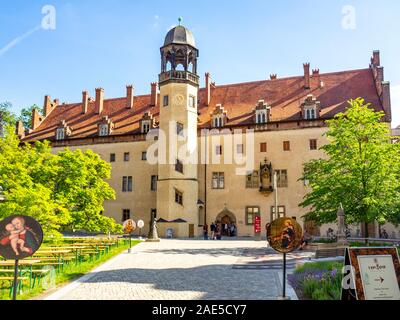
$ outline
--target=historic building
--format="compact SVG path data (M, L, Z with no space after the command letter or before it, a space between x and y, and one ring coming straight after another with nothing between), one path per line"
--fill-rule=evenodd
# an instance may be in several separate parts
M117 200L104 203L104 214L113 218L120 223L128 218L145 220L147 233L151 212L156 213L160 235L165 237L167 229L172 229L175 237L190 237L200 235L205 220L210 225L212 221L232 222L236 223L239 236L254 236L253 224L256 216L261 216L262 227L277 216L294 217L303 224L301 217L308 211L298 206L307 190L307 184L299 180L304 162L324 155L318 148L327 142L323 134L326 130L325 120L346 109L348 99L363 97L377 110L385 112L387 123L391 121L390 91L389 82L385 82L379 52L375 50L368 68L322 74L318 69L310 70L310 64L305 62L301 76L280 78L274 73L268 79L252 82L222 85L213 82L209 73L205 74L205 86L200 88L200 78L197 72L199 53L192 32L180 25L169 31L161 48L161 67L158 82L151 83L151 93L147 95L135 95L133 85L126 86L126 97L106 99L103 88L96 88L93 99L86 90L82 92L82 102L69 104L61 103L45 95L43 116L33 110L31 129L25 130L20 122L17 126L17 133L24 142L49 139L55 151L68 147L72 149L91 149L112 165L112 176L109 183L116 190ZM313 234L326 232L309 223L305 227ZM150 159L160 155L162 149L166 160L155 162ZM276 173L277 178L276 189L272 177ZM279 202L275 208L275 192ZM233 138L238 131L240 140ZM371 226L371 230L377 231L377 226Z

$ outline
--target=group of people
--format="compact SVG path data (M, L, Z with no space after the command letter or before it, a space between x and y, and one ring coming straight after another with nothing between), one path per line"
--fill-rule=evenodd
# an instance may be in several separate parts
M236 236L237 234L237 228L235 223L234 222L227 224L229 223L225 223L217 222L212 222L210 226L211 235L210 238L212 240L221 240L222 235L230 237ZM209 228L206 222L203 227L203 230L204 240L208 240L209 238Z

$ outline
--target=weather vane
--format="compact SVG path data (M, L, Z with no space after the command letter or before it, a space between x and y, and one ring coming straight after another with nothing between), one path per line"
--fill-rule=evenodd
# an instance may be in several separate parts
M180 17L178 18L179 26L180 26L183 19L184 18Z

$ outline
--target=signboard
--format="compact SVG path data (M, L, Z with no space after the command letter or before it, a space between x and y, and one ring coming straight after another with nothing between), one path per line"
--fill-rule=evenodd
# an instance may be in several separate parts
M278 218L271 222L267 229L268 241L271 247L275 250L282 253L287 253L293 251L299 247L301 243L302 234L302 230L301 226L297 222L297 221L291 218L287 218Z
M136 228L136 224L134 220L130 219L127 219L123 224L123 229L126 234L130 234L133 233Z
M254 225L254 231L257 235L257 233L261 233L261 217L257 215L255 216Z
M143 228L144 226L144 221L142 220L138 220L137 224L138 228Z
M365 248L347 248L345 255L345 268L342 286L342 300L400 300L400 264L396 247L367 247Z
M20 260L33 255L38 250L42 243L43 237L43 232L40 224L32 217L20 215L14 215L6 218L0 222L0 255L6 259L11 260Z

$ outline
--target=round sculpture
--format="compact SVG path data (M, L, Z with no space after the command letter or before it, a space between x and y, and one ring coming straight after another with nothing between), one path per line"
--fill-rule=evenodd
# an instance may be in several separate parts
M136 228L136 224L134 220L130 219L127 219L123 224L123 229L126 234L130 234L133 233Z

